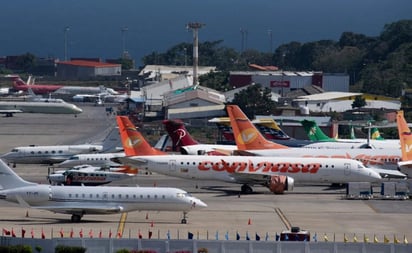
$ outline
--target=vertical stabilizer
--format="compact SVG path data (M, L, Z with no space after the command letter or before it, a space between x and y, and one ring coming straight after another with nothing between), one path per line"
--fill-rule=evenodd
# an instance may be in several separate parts
M35 183L33 183L26 181L19 176L5 163L0 159L0 186L2 190L9 189L17 188L31 185L35 185Z
M227 105L226 109L228 113L233 131L237 147L240 150L250 150L273 149L284 149L288 147L266 140L264 137L255 126L247 117L241 110L238 106L234 105Z
M404 115L403 111L398 111L397 114L397 124L402 154L402 161L408 161L412 160L412 134L408 125L404 117Z
M172 140L173 145L172 148L173 151L179 151L181 146L186 146L199 144L190 134L187 130L185 126L183 121L179 120L164 120L163 123L165 126L165 128Z
M379 131L378 128L375 127L371 129L371 139L376 140L383 140L385 139L381 136Z
M117 116L116 118L119 129L121 139L126 156L130 156L159 155L163 155L168 153L163 152L152 147L141 134L127 116Z
M334 142L337 140L336 139L328 137L327 135L323 133L323 132L318 126L315 121L311 120L304 120L300 122L304 128L305 132L307 133L308 137L311 141L319 141Z
M102 152L105 153L115 152L119 151L122 147L122 143L120 138L119 131L117 127L113 127L103 141L102 146Z

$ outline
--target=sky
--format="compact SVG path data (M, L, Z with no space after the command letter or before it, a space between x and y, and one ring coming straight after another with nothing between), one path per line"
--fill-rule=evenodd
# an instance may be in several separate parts
M0 56L18 55L30 52L39 57L55 57L63 60L65 53L65 33L67 38L67 57L86 57L119 58L124 47L136 61L137 65L141 64L140 58L153 52L164 52L175 45L183 42L192 43L193 37L192 32L186 29L186 25L191 22L199 22L205 25L199 30L199 42L223 40L222 45L239 50L243 47L266 52L276 49L279 45L293 41L306 42L325 39L338 40L341 34L348 31L377 37L383 29L384 25L404 19L412 19L412 0L253 0L209 0L205 1L191 0L67 0L7 0L2 2L0 20ZM245 36L242 44L242 30ZM70 28L65 32L65 26Z

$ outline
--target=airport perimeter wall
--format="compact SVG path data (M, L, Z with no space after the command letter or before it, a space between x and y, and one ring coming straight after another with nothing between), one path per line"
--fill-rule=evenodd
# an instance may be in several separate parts
M55 252L55 247L59 245L74 246L80 246L86 248L88 253L114 253L121 249L135 250L135 253L141 251L146 253L412 253L412 244L379 243L327 242L292 242L270 241L247 241L225 240L169 240L147 239L140 239L76 238L61 238L45 239L27 238L7 237L1 236L1 245L30 245L35 253L35 247L41 247L41 252L50 253ZM202 251L198 249L208 249Z

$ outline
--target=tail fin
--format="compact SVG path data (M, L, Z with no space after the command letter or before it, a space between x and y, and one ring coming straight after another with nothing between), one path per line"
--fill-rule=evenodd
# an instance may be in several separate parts
M286 140L290 139L290 136L289 136L284 132L282 130L276 122L276 121L270 118L271 119L261 119L253 121L256 125L260 125L264 128L263 131L265 135L266 138L270 140Z
M27 82L26 84L19 76L12 76L11 78L13 83L13 87L27 86Z
M2 190L9 189L17 188L31 185L35 185L37 184L26 181L19 176L5 163L0 159L0 186Z
M181 146L184 146L195 145L199 143L190 135L185 126L183 121L179 120L164 120L163 123L165 126L166 130L171 138L172 138L173 145L172 150L175 151L179 151Z
M375 127L371 129L371 139L378 140L384 140L384 139L380 134L379 130Z
M123 146L126 156L135 156L140 155L138 156L151 155L163 155L168 153L163 152L152 147L141 134L127 116L117 116L116 118Z
M323 133L323 132L318 126L315 121L311 120L302 120L301 123L305 130L310 140L315 141L323 141L332 142L336 141L336 139L328 137L328 136Z
M284 149L288 147L269 141L263 137L263 136L259 131L254 125L241 110L237 105L227 105L226 109L229 115L235 139L236 143L239 150L248 150L271 149Z
M118 127L113 127L111 131L108 134L103 141L102 146L102 152L116 152L120 150L122 146L122 143L120 138L119 131L117 128Z
M402 161L407 161L412 160L412 134L408 125L404 117L404 112L402 111L398 111L397 114L397 124L399 137L401 145L402 157Z

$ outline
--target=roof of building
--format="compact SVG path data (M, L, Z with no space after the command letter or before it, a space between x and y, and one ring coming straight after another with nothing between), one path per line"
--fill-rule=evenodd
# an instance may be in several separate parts
M72 61L67 61L57 62L57 64L68 65L78 66L87 67L96 67L94 68L103 67L118 67L122 65L120 64L115 64L102 62L98 62L82 60L74 60Z
M320 101L336 99L342 99L342 98L358 96L362 95L362 93L344 92L325 92L323 93L301 96L295 99L295 101Z

